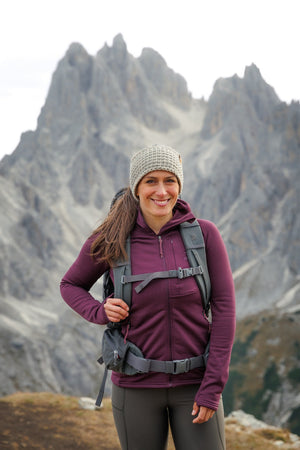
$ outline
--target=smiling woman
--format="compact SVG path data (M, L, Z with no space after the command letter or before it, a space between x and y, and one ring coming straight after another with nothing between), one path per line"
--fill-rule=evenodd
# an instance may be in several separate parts
M123 370L112 372L112 401L114 417L122 449L165 450L170 427L177 450L221 450L225 450L224 419L221 393L226 383L235 327L235 305L233 281L227 253L219 232L213 223L200 219L196 219L187 203L178 198L183 186L183 174L181 156L173 148L163 145L154 145L143 149L132 156L130 168L130 186L114 203L107 217L85 243L77 259L60 282L63 299L85 319L98 324L110 324L110 328L117 328L122 333L121 340L135 345L147 361L153 361L153 365L146 371L139 370L129 374ZM204 305L203 299L190 265L180 229L188 223L194 223L201 228L205 246L207 263L212 284L211 309L213 320L212 330ZM108 270L112 279L114 266L123 267L130 253L131 277L123 276L115 286L115 291L100 304L89 292L95 282ZM125 282L125 278L130 278L132 283L130 310L121 293L116 294L117 286ZM143 274L149 275L149 283L136 290L138 281ZM204 353L210 341L209 359L204 358ZM125 355L125 366L133 362ZM191 238L196 247L197 237L194 233ZM130 236L130 245L125 250L125 243ZM204 273L199 261L197 269Z

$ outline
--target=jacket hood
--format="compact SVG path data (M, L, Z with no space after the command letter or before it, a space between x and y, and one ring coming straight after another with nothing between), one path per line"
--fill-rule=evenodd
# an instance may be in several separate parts
M187 221L191 221L195 220L195 217L191 210L190 206L185 200L178 199L173 210L173 215L172 219L163 226L160 231L160 234L166 231L176 227L182 223ZM145 221L140 208L138 208L137 225L145 229L148 229L152 231Z

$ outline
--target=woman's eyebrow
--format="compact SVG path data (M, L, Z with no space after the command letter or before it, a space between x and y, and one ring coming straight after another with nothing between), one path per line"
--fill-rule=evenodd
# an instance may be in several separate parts
M157 179L160 178L156 176L146 175L145 174L144 179ZM177 176L171 174L167 176L166 176L163 178L164 180L169 179L175 179L176 177Z

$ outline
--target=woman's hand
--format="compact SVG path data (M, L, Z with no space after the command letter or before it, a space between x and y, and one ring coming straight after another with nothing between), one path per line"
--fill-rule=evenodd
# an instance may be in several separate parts
M198 415L197 416L193 421L193 423L199 423L199 424L207 422L208 420L212 418L215 412L214 410L208 408L203 406L199 407L196 403L196 402L193 404L193 408L192 415L194 416Z
M107 299L104 305L105 312L108 318L111 322L119 322L127 318L129 314L129 308L127 304L122 299L116 298L107 298Z

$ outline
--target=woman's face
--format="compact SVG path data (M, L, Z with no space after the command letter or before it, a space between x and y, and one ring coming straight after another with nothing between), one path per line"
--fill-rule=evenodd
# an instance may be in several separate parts
M166 171L158 170L149 173L144 176L138 185L136 194L139 198L140 206L142 212L145 220L149 226L156 223L159 225L166 223L172 218L172 211L177 201L180 187L177 177L172 173Z

